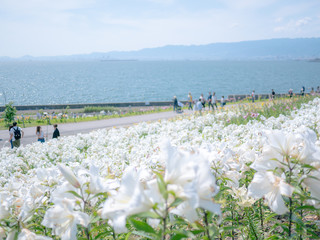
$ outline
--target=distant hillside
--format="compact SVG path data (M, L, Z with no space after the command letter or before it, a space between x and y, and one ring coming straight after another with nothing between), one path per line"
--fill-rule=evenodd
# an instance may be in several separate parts
M57 60L72 61L93 60L104 61L127 60L281 60L298 59L307 60L320 58L320 38L300 38L298 39L276 39L238 42L234 43L216 43L205 45L194 45L188 46L172 45L161 47L144 49L137 51L116 51L104 53L97 53L66 56L44 57L39 57L35 58L30 56L26 56L19 59L20 60ZM0 58L0 60L8 60L8 58Z

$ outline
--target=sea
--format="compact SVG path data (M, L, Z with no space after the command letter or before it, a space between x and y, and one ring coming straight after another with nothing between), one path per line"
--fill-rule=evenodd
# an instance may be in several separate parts
M159 101L171 101L173 97L177 96L178 100L186 100L190 91L195 99L203 93L206 98L209 92L216 92L217 97L239 94L250 94L254 89L256 94L271 93L272 88L277 93L286 93L291 88L298 93L303 85L307 91L320 85L320 63L304 61L189 61L113 61L63 62L16 61L0 62L0 106L6 102L13 101L15 105L61 104L84 103L144 102Z

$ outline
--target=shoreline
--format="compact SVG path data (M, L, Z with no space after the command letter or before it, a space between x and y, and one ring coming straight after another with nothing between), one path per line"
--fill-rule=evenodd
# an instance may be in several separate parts
M18 111L41 110L60 110L68 108L74 110L78 109L82 109L86 107L108 107L123 108L146 107L155 107L172 106L174 102L170 101L148 101L144 102L126 102L104 103L84 103L62 104L47 104L25 105L13 105L16 109ZM235 102L243 100L250 97L251 99L251 94L231 94L227 96L226 100L230 102ZM255 94L255 100L271 99L271 93L267 94ZM279 93L274 95L276 98L288 96L288 93ZM5 106L0 106L0 112L4 112ZM186 100L180 100L185 105L188 101ZM294 93L293 96L300 96L300 93ZM311 94L306 92L305 94ZM217 101L220 102L219 98ZM196 99L198 98L194 98L194 100Z

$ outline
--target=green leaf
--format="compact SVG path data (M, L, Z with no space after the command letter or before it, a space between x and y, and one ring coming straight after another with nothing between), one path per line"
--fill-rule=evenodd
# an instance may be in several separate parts
M99 233L96 237L95 235L95 239L104 239L104 237L112 235L111 231L106 231L101 233Z
M273 213L271 214L265 218L265 222L271 221L270 220L274 217L278 215L275 213Z
M102 196L106 198L108 197L108 193L106 192L102 193L98 193L91 197L90 200L97 197Z
M197 235L204 232L205 230L204 229L202 230L198 229L200 230L192 230L191 233L195 235Z
M150 233L156 234L155 230L148 224L145 222L136 220L132 218L131 217L130 222L137 230L145 232Z
M301 221L301 217L300 219L297 215L293 214L293 218L292 216L293 221L297 223L301 226L304 226L304 224L302 220Z
M170 239L171 240L178 240L183 239L189 237L187 235L180 233L176 233L178 234L174 234Z
M307 210L316 211L317 209L313 206L308 205L304 206L301 206L294 209L294 211Z
M206 236L204 236L200 239L205 240L211 240Z
M282 229L287 233L289 233L289 230L287 226L281 225Z
M308 164L304 164L300 167L305 168L306 168L314 170L319 170L313 166L312 166Z
M314 232L313 230L309 229L307 229L308 234L311 234L314 239L319 239L319 232Z
M183 200L179 198L176 198L174 202L170 204L170 207L175 207L179 205L183 202Z
M66 192L70 193L75 196L81 199L82 199L82 196L81 196L77 193L74 191L68 191Z
M168 193L167 191L165 182L162 175L160 173L154 172L157 176L157 182L160 192L166 201L168 198Z
M130 232L126 235L125 240L129 240L129 236L130 237L132 233Z
M93 214L90 218L91 218L90 221L90 223L95 223L101 219L99 215L94 216Z
M133 231L132 234L133 234L144 237L148 239L157 239L159 238L153 235L148 234L148 233L137 231Z
M234 230L239 228L239 226L226 226L222 228L225 230L223 231L229 231Z
M144 212L137 214L131 216L133 217L146 218L150 218L157 219L160 217L154 212L148 211L149 212Z

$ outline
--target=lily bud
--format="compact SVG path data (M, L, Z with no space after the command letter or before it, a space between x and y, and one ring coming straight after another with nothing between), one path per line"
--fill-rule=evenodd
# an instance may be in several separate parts
M80 184L73 172L68 168L65 166L61 164L59 164L58 167L62 174L70 184L76 188L80 188Z

